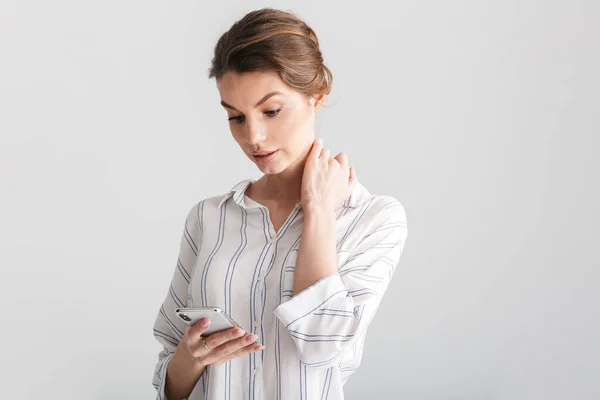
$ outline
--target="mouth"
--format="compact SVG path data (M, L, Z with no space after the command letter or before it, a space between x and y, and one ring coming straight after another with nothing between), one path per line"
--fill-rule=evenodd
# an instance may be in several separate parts
M278 150L274 150L274 151L261 152L257 153L252 153L252 156L255 157L265 157L270 155L276 152Z
M253 153L252 155L255 161L259 162L260 163L264 163L270 161L271 161L278 152L278 150L274 150L276 151L269 152Z

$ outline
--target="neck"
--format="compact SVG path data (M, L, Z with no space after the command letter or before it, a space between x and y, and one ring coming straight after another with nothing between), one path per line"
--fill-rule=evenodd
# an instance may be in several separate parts
M301 192L303 172L308 153L300 158L279 174L264 175L250 187L254 196L263 201L273 203L277 206L286 207L292 207L301 202Z

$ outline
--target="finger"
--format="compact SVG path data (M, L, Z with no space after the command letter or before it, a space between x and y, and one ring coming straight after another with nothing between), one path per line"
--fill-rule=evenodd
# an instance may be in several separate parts
M266 346L254 343L241 348L216 361L214 364L219 365L238 357L255 352L263 350Z
M244 335L244 331L239 328L232 328L225 331L219 332L206 336L201 336L194 338L194 341L189 345L191 353L196 357L204 357L212 352L224 342Z
M234 327L236 328L231 328L224 331L214 333L214 334L210 335L205 338L206 343L211 349L215 349L223 344L241 337L245 334L244 330L238 327Z
M210 321L206 318L202 318L194 324L186 327L185 334L185 338L187 347L189 352L195 357L202 355L206 350L202 343L203 338L203 334L210 326Z
M350 184L355 183L356 179L356 173L354 168L352 167L350 167L349 170L350 174L349 175L349 182Z
M347 155L343 152L340 152L340 153L336 155L334 159L335 159L343 166L347 166L348 164L348 159Z
M205 358L205 363L210 364L231 354L246 346L256 344L257 336L253 334L247 334L242 337L224 343L211 351Z
M220 365L243 355L248 354L262 350L265 348L264 345L254 343L243 347L239 349L234 352L229 354L213 363L215 365Z
M330 157L330 153L329 149L325 148L323 148L320 153L320 157L319 158L324 160L327 161L328 161Z
M199 341L202 335L210 326L210 320L206 318L201 318L201 319L191 326L187 327L186 330L189 330L189 334L192 338Z
M316 138L313 143L309 157L314 163L318 160L323 144L323 139L321 138Z
M348 185L349 189L348 194L350 195L353 191L357 183L357 177L355 171L353 167L350 167L350 174L349 183Z

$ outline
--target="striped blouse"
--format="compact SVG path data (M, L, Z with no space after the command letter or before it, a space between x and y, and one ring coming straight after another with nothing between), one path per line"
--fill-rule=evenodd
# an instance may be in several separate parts
M187 399L254 400L288 400L343 399L343 385L360 365L366 332L399 261L407 235L407 221L404 207L396 198L385 195L371 195L359 181L350 195L336 211L335 225L339 273L327 276L294 296L293 291L294 268L302 233L303 211L298 203L278 232L273 228L267 208L245 195L246 189L255 179L238 182L229 193L201 200L190 209L185 222L176 266L165 298L157 313L153 331L155 338L162 346L151 382L157 391L157 399L165 400L164 389L167 366L184 334L185 325L173 312L178 307L219 306L246 330L259 336L257 342L266 346L263 350L239 357L221 365L207 367Z

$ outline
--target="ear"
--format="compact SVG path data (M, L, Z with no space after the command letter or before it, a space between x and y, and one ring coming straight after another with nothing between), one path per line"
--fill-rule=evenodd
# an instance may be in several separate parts
M325 104L325 103L327 96L326 94L323 94L315 96L311 96L311 104L314 108L315 112L322 108Z

